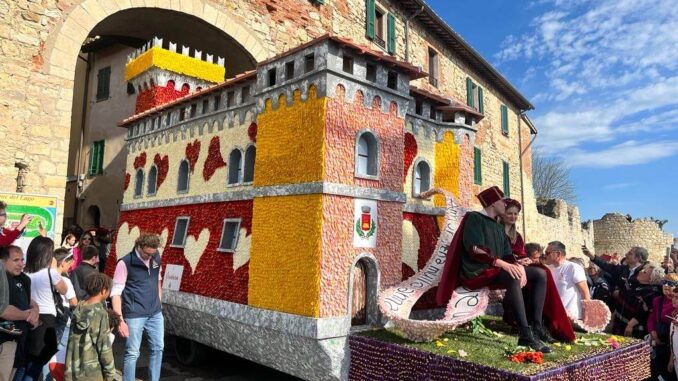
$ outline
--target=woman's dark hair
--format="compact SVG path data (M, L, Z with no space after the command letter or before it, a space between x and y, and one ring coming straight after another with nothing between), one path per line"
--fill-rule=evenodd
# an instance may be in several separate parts
M85 236L89 237L89 244L92 245L93 243L94 237L91 232L84 232L80 237L78 241L81 245L83 239Z
M25 269L26 273L35 273L50 266L53 258L54 247L54 243L51 238L38 236L31 241L28 247L26 254L27 261Z

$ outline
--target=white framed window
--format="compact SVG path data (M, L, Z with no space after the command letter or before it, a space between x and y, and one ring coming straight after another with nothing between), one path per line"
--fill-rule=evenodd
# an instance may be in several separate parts
M143 169L139 168L141 169L138 169L135 176L135 180L134 197L137 198L142 196L143 189L144 175Z
M148 178L147 190L147 194L148 196L152 196L156 194L157 188L157 168L154 164L149 171Z
M412 193L413 197L419 197L421 193L428 191L431 187L431 168L428 162L423 159L416 160L413 168L413 172Z
M239 231L240 231L241 219L224 219L222 228L222 232L220 242L217 251L224 252L235 252L237 246Z
M188 192L189 188L189 162L185 159L180 162L178 171L177 186L177 193L184 193Z
M253 144L246 149L245 155L244 166L244 170L243 183L249 183L253 182L254 170L255 161L256 155L256 148Z
M368 131L360 131L358 135L356 143L356 151L355 176L376 179L378 175L378 158L379 154L378 149L378 142L374 134Z
M190 217L186 216L181 216L176 218L175 227L171 245L171 247L184 248L186 241L187 233L190 221Z
M228 184L239 184L242 180L243 167L242 164L242 153L238 148L232 150L229 156L229 164Z

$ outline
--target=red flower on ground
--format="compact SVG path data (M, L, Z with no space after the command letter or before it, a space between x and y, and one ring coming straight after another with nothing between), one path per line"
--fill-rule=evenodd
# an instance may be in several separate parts
M519 352L510 356L509 355L509 360L513 362L522 363L528 363L543 364L544 360L543 359L543 353L539 352Z

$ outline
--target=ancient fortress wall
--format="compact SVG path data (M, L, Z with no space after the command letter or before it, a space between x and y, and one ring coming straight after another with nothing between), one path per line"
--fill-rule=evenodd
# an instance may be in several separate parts
M649 252L651 260L661 262L666 253L667 249L673 244L673 235L662 231L658 224L654 221L648 218L643 218L631 220L621 213L608 213L600 219L593 222L595 233L595 250L598 255L618 253L621 255L625 253L633 246L638 246L645 247Z
M581 245L585 244L592 248L594 240L594 228L590 222L581 223L580 213L577 207L569 205L563 200L549 200L543 208L538 213L530 213L531 221L528 222L528 233L526 242L536 242L545 247L549 242L556 240L561 241L566 247L568 256L584 258L581 249Z

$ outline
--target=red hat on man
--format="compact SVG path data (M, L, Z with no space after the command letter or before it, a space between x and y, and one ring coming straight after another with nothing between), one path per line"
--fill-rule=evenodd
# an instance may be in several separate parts
M485 208L491 205L497 201L504 199L504 194L497 186L493 186L486 189L481 192L476 196L479 200L484 209Z

